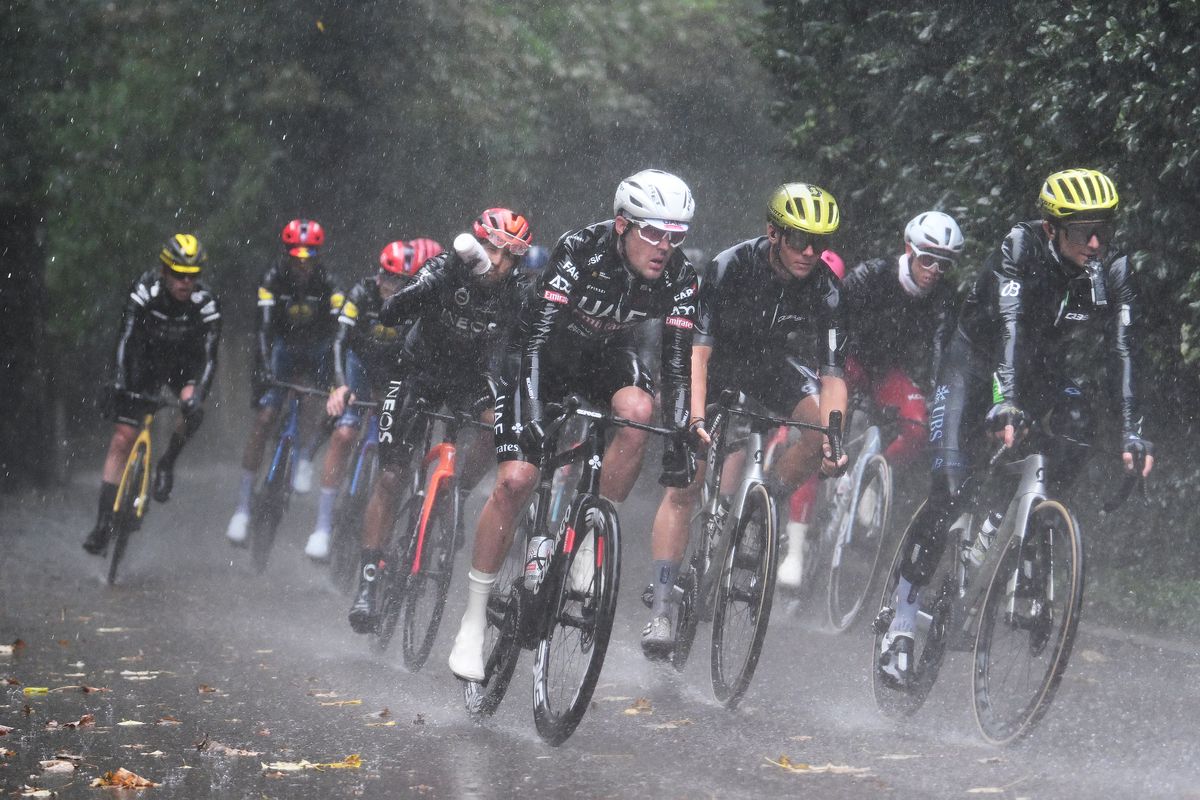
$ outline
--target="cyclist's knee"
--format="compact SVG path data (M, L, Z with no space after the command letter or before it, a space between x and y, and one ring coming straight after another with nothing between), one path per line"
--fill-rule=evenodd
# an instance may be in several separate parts
M522 462L504 462L498 471L496 483L491 496L492 501L502 508L513 512L529 498L533 491L538 477L537 469L533 465Z
M400 470L396 468L385 468L379 472L376 483L377 487L376 492L394 496L401 489L401 479Z
M620 390L614 395L612 404L614 414L636 422L647 423L652 419L654 400L653 396L637 387L631 386Z
M357 427L350 425L338 425L334 430L331 436L332 443L339 446L348 446L353 442L357 434Z

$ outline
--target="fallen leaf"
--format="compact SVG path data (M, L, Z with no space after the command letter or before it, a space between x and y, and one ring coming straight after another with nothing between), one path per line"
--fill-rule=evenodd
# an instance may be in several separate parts
M13 728L4 725L0 725L0 736L4 736L11 732Z
M16 755L16 752L13 750L5 748L0 748L0 757L7 758L11 757Z
M141 670L137 671L129 670L122 670L120 674L125 680L140 681L155 680L162 672L153 670Z
M264 727L256 731L256 735L264 737L267 737L271 735L270 728Z
M1003 763L1004 759L998 756L993 756L977 759L978 763L985 764L996 764Z
M11 644L5 645L0 645L0 655L11 655L27 646L24 641L20 639L16 639Z
M781 756L777 762L768 758L764 759L769 763L794 773L815 774L831 774L864 775L870 772L869 768L860 768L843 765L837 765L830 763L823 765L812 765L805 763L792 762L785 756Z
M1001 787L977 787L966 790L968 794L999 794L1004 793L1005 789Z
M351 754L339 762L315 763L304 760L297 762L272 762L268 764L260 762L262 769L279 772L297 772L307 770L344 769L357 769L361 767L361 757L357 754Z
M693 721L689 719L680 719L678 720L673 720L662 723L649 726L652 730L663 730L676 729L684 726L693 724Z
M74 754L64 751L59 751L54 754L54 758L67 760L78 763L83 761L83 757L79 755Z
M627 715L652 714L653 712L651 702L645 698L637 698L630 707L622 712Z
M257 756L262 755L262 751L253 751L231 747L219 742L209 740L206 736L204 741L197 745L197 749L201 751L220 755L240 757L241 756Z
M64 647L70 646L71 642L65 639L57 639L57 644Z
M117 725L126 727L143 726L147 724L147 723L141 721L133 720L123 720L119 722L118 721Z
M208 685L200 684L197 689L198 693L214 693L218 691L214 688Z
M172 716L165 716L156 720L155 724L161 726L166 726L181 725L183 722Z
M1079 653L1079 657L1085 661L1091 663L1104 663L1110 660L1108 657L1097 651L1089 649L1085 649Z
M151 757L161 757L166 754L160 750L156 750L145 754L146 756Z
M414 719L412 724L417 725L425 725L425 719L423 713L418 713Z
M23 692L26 696L43 695L47 694L49 691L49 687L24 687Z
M0 683L7 685L11 685L15 686L17 685L21 685L21 683L18 679L10 677L4 677L6 678L0 679Z
M386 707L376 715L381 718L387 718L391 716L390 710Z
M53 797L55 795L50 790L44 789L40 789L36 787L25 785L22 789L20 795L22 797L45 798Z
M101 627L96 629L96 632L104 634L111 633L126 632L128 629L124 627Z
M878 756L882 760L887 760L900 761L912 759L921 758L922 756L918 754L889 754Z
M64 729L74 729L88 727L94 725L94 715L90 714L85 714L77 721L65 723L59 723L55 720L50 720L45 726L47 730Z
M43 772L48 774L63 773L73 773L77 767L71 760L57 759L43 760L39 761L40 767Z
M85 685L66 685L49 690L53 692L72 691L79 691L83 693L90 693L105 692L112 691L108 688L96 687Z
M120 767L116 772L106 772L102 777L94 779L88 786L92 787L145 788L151 788L161 785Z
M367 727L395 727L397 724L395 720L387 720L389 721L367 723Z
M353 699L351 700L341 700L322 702L319 704L322 706L331 706L336 707L362 705L362 699Z

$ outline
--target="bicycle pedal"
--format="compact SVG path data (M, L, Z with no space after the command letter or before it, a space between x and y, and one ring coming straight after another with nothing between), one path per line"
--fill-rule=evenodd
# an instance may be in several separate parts
M641 598L643 603L647 609L651 608L653 604L654 589L653 584L650 584L645 587L641 595Z
M888 607L883 607L878 613L872 624L872 628L875 634L882 635L887 633L895 616L895 609Z

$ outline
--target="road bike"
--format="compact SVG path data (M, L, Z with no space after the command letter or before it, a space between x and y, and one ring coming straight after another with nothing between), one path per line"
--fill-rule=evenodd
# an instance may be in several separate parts
M298 446L300 423L301 400L304 395L326 397L327 393L321 390L281 381L273 381L271 385L287 390L287 409L281 424L277 442L270 464L252 503L249 542L252 563L258 573L265 571L280 522L288 507L292 490L292 478Z
M828 427L762 414L745 394L726 391L707 414L712 423L712 441L707 452L701 509L693 516L684 564L675 582L672 627L675 632L674 646L662 656L680 670L686 666L700 620L712 620L710 667L713 694L725 707L734 709L749 687L760 656L772 609L778 557L778 534L775 502L766 486L765 452L770 433L779 426L820 431L828 438L836 461L841 455L841 411L830 412ZM721 478L727 456L745 450L745 470L737 489L731 494L721 494ZM748 429L732 436L731 425L735 419L748 424ZM648 606L652 598L652 588L642 596Z
M913 677L903 686L878 666L885 636L892 620L900 566L915 541L912 523L899 543L883 588L871 654L874 696L882 712L891 716L912 715L922 706L937 678L947 650L974 651L972 704L979 731L988 742L1003 746L1027 734L1047 711L1066 668L1075 639L1083 597L1085 566L1081 534L1075 516L1064 503L1047 495L1045 456L1034 448L1019 458L1002 446L992 457L982 475L967 480L954 507L963 511L950 526L948 544L926 589L914 636ZM978 531L996 527L989 544L987 535L977 543ZM974 553L980 562L976 567L967 553Z
M123 396L134 402L151 404L153 408L143 414L141 425L122 472L113 506L113 514L109 537L109 548L106 580L110 586L115 583L119 565L128 545L132 533L140 528L150 504L149 486L152 457L152 424L155 413L160 409L167 406L178 408L180 404L178 400L165 394L152 396L124 391Z
M330 556L330 573L335 586L344 591L351 590L360 566L361 534L366 507L380 469L378 451L378 415L373 409L368 415L352 461L352 467L335 509L332 528ZM354 405L372 409L378 408L378 403L354 400Z
M457 440L463 427L478 427L492 434L492 425L478 421L483 403L445 415L429 408L424 401L418 401L413 409L417 419L424 418L425 457L418 462L411 481L412 490L397 516L397 528L388 547L380 588L380 623L371 635L372 647L380 654L387 649L400 622L403 660L407 670L417 671L424 665L432 648L443 614L453 571L454 559L463 541L462 518L462 497L459 490L457 460ZM441 441L433 445L433 425L436 421L444 424Z
M602 668L616 610L621 554L619 521L614 507L598 493L607 432L614 427L629 427L663 436L679 436L678 432L582 408L579 399L571 396L562 405L549 404L546 409L546 440L553 443L564 421L574 415L590 420L585 441L559 453L549 444L539 456L539 482L533 501L535 511L525 537L515 536L513 555L507 560L488 599L485 645L485 674L484 681L464 683L467 710L478 715L492 714L506 693L521 650L534 650L533 710L536 729L543 740L556 747L573 734L589 704ZM549 518L555 471L572 464L580 464L579 483L558 527L552 533ZM553 537L553 549L540 582L528 589L520 571L526 542L531 537Z

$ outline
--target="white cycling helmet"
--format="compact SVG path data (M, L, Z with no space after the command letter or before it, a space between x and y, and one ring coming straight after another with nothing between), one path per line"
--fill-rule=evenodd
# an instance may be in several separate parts
M953 259L960 255L964 246L964 237L956 221L947 214L937 211L922 212L908 222L905 229L905 241L916 250Z
M623 180L617 188L613 206L614 214L643 221L663 230L672 231L686 231L694 213L694 202L688 186L677 176L660 170L648 169L639 172Z

